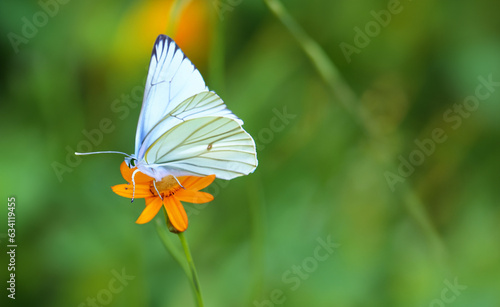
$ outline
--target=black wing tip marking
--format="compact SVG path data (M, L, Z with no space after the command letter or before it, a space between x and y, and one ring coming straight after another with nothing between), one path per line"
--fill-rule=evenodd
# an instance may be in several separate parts
M165 46L169 46L172 42L173 43L175 48L175 52L180 51L183 56L183 60L184 59L188 58L174 40L170 37L164 34L159 34L156 40L153 48L151 57L155 56L154 57L158 60L158 57L157 50L161 43L164 51Z
M182 51L175 41L170 37L164 34L160 34L156 39L155 43L153 48L151 57L153 57L154 56L158 61L158 57L157 50L160 45L160 43L164 50L164 48L172 43L174 43L175 49L175 51L180 50L184 58L186 58L186 55Z
M152 59L153 55L158 61L158 57L157 50L161 43L164 47L165 43L165 42L168 38L166 35L162 34L160 34L156 39L152 52L151 57Z

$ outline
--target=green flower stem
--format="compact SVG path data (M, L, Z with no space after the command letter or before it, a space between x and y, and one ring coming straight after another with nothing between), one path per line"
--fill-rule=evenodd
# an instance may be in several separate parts
M359 100L352 89L344 80L339 70L327 55L320 45L309 36L300 25L287 11L283 4L278 0L263 0L270 10L283 24L295 39L310 59L321 77L329 87L334 95L353 116L356 123L360 125L367 137L372 137L372 133L366 123L368 119L363 114L359 106ZM407 208L409 213L421 227L423 232L430 242L438 259L442 263L446 263L447 251L424 206L418 196L408 183L401 183L404 187L401 197ZM394 165L389 164L385 167L393 169Z
M184 250L188 264L189 264L190 273L190 279L192 283L194 291L195 292L198 304L199 307L203 307L204 306L202 297L201 292L198 276L190 251L187 240L182 232L181 231L178 235Z
M356 96L352 90L343 79L339 71L332 61L329 58L326 53L317 42L312 39L287 11L283 4L278 0L263 0L273 14L279 19L292 35L310 59L321 77L329 87L336 98L340 101L349 112L357 112L356 107Z
M401 186L401 197L410 214L415 220L429 240L431 246L431 250L434 254L434 258L438 261L440 267L447 271L450 271L447 259L448 257L448 253L444 244L438 232L435 228L426 211L425 207L413 189L407 184Z
M181 252L174 246L172 241L169 238L168 233L163 226L162 221L161 223L160 219L156 219L155 227L158 234L163 244L167 251L181 267L185 272L188 277L190 276L189 272L189 268L187 264L183 259Z
M191 255L187 241L183 234L184 233L178 233L178 235L184 250L186 256L187 262L182 259L183 258L181 252L175 247L173 243L169 238L169 234L162 225L158 218L155 225L159 236L163 244L168 252L181 267L190 281L192 285L195 297L197 301L198 307L202 307L204 306L202 298L197 272ZM167 224L167 230L168 228L168 216L166 211L163 206L163 210Z

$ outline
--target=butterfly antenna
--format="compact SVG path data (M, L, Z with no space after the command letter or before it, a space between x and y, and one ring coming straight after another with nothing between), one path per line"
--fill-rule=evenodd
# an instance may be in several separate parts
M156 186L156 180L154 180L153 183L155 189L158 194L159 197L163 200L162 196L161 195Z
M100 151L96 152L91 152L83 153L75 152L75 155L85 155L102 154L109 153L120 154L131 157L129 156L131 155L122 152L116 151Z
M135 196L135 178L134 178L137 172L139 172L139 169L136 169L132 174L133 191L132 200L131 198L131 203L133 203Z
M181 188L186 189L179 181L176 177L177 176L173 176L175 180L176 180L180 187L183 187Z

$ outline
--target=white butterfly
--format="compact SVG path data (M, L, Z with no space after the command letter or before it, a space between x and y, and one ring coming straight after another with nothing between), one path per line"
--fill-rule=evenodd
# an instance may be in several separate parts
M130 168L136 166L139 171L159 181L166 176L204 176L214 174L219 178L227 180L253 172L258 164L254 139L241 127L244 122L230 111L218 95L208 89L200 73L172 39L165 35L159 35L155 43L151 58L142 107L136 133L135 154L126 156L125 161ZM106 151L96 153L123 153ZM91 153L75 153L79 154L95 154Z

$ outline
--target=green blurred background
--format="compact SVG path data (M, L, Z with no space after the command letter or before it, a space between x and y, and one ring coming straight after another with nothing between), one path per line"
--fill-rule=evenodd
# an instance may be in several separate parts
M142 199L133 203L112 193L110 186L124 182L118 169L123 157L114 154L77 158L68 153L77 150L116 150L132 153L141 100L150 54L156 36L161 33L171 34L199 69L208 84L245 123L244 127L257 141L259 166L254 174L227 182L219 180L205 190L215 195L215 200L206 206L184 205L190 214L190 226L187 232L207 306L500 306L500 192L498 188L500 165L500 92L496 84L476 106L463 110L464 101L472 101L481 77L500 82L500 2L493 0L467 1L325 1L285 1L284 12L276 1L227 0L179 2L172 12L172 1L8 1L0 3L0 96L2 221L0 227L1 306L92 306L88 298L96 298L96 306L195 306L188 279L162 246L152 222L143 226L134 223L144 206ZM16 302L6 298L7 262L7 198L16 197ZM443 130L447 138L423 156L422 164L402 176L399 171L401 160L418 159L416 139L429 143L436 128ZM83 131L96 131L104 118L112 122L112 128L89 148ZM339 244L327 258L314 258L322 240ZM341 42L358 48L347 58L341 48ZM116 274L132 276L121 284L113 282ZM290 115L285 121L276 115L285 112ZM399 11L385 16L380 10Z

